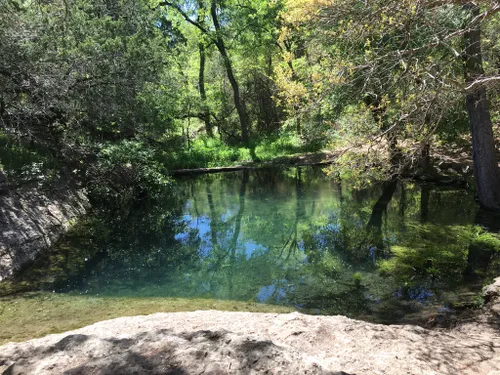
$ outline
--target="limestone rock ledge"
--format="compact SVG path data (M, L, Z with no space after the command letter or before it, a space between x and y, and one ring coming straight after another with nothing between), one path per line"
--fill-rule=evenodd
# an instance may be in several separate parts
M210 374L214 375L287 374L428 375L444 374L449 375L500 375L500 333L497 320L476 320L450 330L429 330L411 325L389 326L369 323L340 316L314 316L297 313L287 314L274 314L210 311L179 313L160 313L147 316L125 317L97 323L81 329L21 343L11 343L0 347L0 372L6 375L23 374L111 375L154 374Z
M83 191L75 190L65 186L43 193L35 189L24 189L5 193L0 196L0 281L34 260L43 252L49 249L57 239L66 232L75 219L84 215L89 207L89 202Z

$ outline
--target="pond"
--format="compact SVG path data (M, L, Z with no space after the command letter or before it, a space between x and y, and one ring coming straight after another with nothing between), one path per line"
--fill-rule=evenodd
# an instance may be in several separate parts
M472 192L465 189L424 185L402 181L392 181L358 189L352 184L334 181L319 166L301 168L254 170L177 179L169 196L154 200L142 199L123 213L107 219L89 218L68 234L50 254L19 275L10 284L9 290L47 290L59 293L105 297L168 297L244 301L290 306L302 312L316 314L338 314L383 323L423 322L461 306L473 306L481 303L478 294L484 284L500 273L500 247L495 220L488 222L491 232L477 225L482 220Z

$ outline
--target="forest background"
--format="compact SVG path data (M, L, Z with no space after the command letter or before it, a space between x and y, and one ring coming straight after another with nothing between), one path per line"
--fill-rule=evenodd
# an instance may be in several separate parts
M500 5L497 1L427 0L382 1L336 0L200 0L176 1L122 0L4 0L0 5L0 180L4 190L28 184L50 185L63 178L89 190L93 199L111 201L119 205L142 194L152 194L171 185L169 172L179 169L223 166L246 163L258 163L297 153L335 151L332 177L357 180L361 184L403 176L426 176L431 179L450 166L461 176L473 172L477 198L484 208L500 209L500 177L495 132L499 120L500 38L498 34Z

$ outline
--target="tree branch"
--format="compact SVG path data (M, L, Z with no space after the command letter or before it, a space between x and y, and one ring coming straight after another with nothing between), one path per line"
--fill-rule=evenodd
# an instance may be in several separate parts
M469 92L473 91L477 89L481 86L492 83L494 84L500 82L500 76L492 76L494 77L489 77L478 79L473 82L469 85L465 87L465 92Z
M178 11L185 20L192 25L196 27L203 33L209 36L210 32L199 23L191 19L187 13L182 10L180 6L172 2L168 1L164 1L160 3L159 2L159 6L166 6L174 9Z

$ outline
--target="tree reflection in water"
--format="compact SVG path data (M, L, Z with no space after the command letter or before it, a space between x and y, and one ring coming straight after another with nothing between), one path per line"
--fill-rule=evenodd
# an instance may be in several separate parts
M484 283L500 273L500 241L497 237L500 221L478 211L472 192L394 180L362 189L355 189L346 182L339 184L328 179L320 168L296 168L284 170L262 170L204 176L177 180L173 194L151 201L142 201L123 217L93 221L77 234L70 234L61 244L62 248L71 249L70 254L88 253L85 268L79 262L69 274L61 271L44 283L29 284L40 287L108 296L146 296L199 297L236 300L250 300L291 305L311 313L339 314L386 322L410 321L417 316L475 302L474 297ZM31 269L31 275L50 274L47 269L56 269L54 258ZM19 276L19 280L29 280L29 272ZM64 251L60 251L58 256L64 258ZM486 226L484 217L490 218Z

